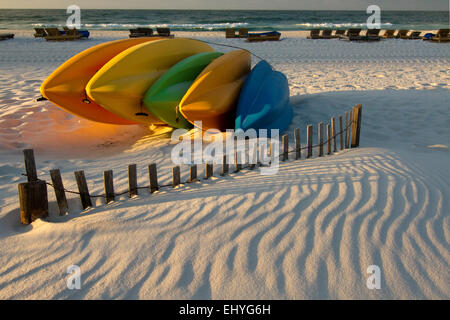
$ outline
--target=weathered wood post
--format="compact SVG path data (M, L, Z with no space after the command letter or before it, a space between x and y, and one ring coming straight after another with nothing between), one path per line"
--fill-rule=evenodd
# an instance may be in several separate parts
M92 206L92 204L87 184L84 172L83 170L74 172L81 200L83 209L85 209Z
M190 166L190 171L189 182L191 183L197 181L197 166L198 165L194 164Z
M48 199L46 182L42 180L38 180L33 149L23 150L27 180L28 182L19 184L18 187L20 210L20 218L22 224L29 224L39 218L44 218L48 216Z
M350 146L351 133L352 125L352 110L350 110L349 113L349 121L347 131L347 142L346 140L347 148L351 147Z
M328 155L331 154L331 142L332 144L331 137L331 131L330 124L327 124L326 130L327 132L327 153Z
M213 176L213 164L211 163L205 163L205 179L208 179Z
M284 134L282 137L282 161L284 161L288 160L289 142L289 138L287 134Z
M180 184L180 166L174 166L172 170L172 184L173 188L174 188Z
M318 132L319 148L318 155L319 157L323 156L323 124L321 121L318 125Z
M348 117L348 112L345 112L345 148L347 149L349 147L348 142L348 126L349 122Z
M138 195L137 178L137 166L136 164L132 164L128 166L128 170L129 186L129 197L131 198Z
M106 204L107 204L115 200L114 186L113 181L113 172L112 170L108 170L103 172L104 182L105 194L105 198Z
M294 134L295 150L296 155L295 158L296 160L301 158L301 147L300 134L300 130L301 129L297 128L294 130Z
M313 150L312 146L313 142L313 127L312 125L308 125L307 128L307 158L308 158L312 157L313 151L311 150Z
M38 181L37 172L34 155L34 153L33 149L25 149L23 151L27 181L29 182L33 182Z
M336 130L335 119L333 116L331 119L331 130L332 138L333 148L333 152L337 152L336 135Z
M63 184L61 175L59 169L52 169L54 170L50 170L50 174L55 194L56 197L60 216L64 215L69 212L68 211L68 206L67 199L65 194L65 190Z
M339 127L340 143L340 150L343 150L344 149L343 132L343 120L341 115L339 115Z
M361 116L362 106L363 105L359 104L354 107L353 106L353 111L352 132L352 137L351 146L352 148L359 147L360 138L361 124Z
M149 172L150 188L150 192L152 193L158 190L159 189L158 185L157 172L157 168L155 163L151 164L150 164L148 168L149 168Z
M227 157L224 153L222 161L222 168L221 175L223 176L227 174L229 170L229 166L227 162Z
M239 172L240 171L242 166L240 162L241 158L240 157L240 152L236 151L235 152L235 172Z
M260 166L266 165L265 164L265 162L267 158L267 144L266 146L258 144L259 146L259 153L258 162Z
M257 144L253 144L253 148L248 152L251 152L249 160L249 167L252 171L255 168L258 162L258 148Z

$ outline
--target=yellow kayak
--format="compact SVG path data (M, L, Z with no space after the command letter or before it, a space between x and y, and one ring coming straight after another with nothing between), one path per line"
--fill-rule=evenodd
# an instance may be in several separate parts
M159 119L148 111L142 104L144 94L157 79L170 68L181 60L198 53L213 51L210 46L200 41L196 40L178 38L176 39L169 39L159 40L141 44L130 48L119 54L102 67L92 78L86 86L86 91L89 97L106 109L130 121L148 124L165 124Z
M202 121L202 129L207 130L213 128L223 131L227 129L234 129L235 115L236 106L239 98L241 88L251 68L251 57L249 52L245 50L237 50L226 54L216 59L203 70L194 81L182 99L179 105L179 109L184 118L193 124L196 121Z
M42 96L59 107L75 115L91 120L104 123L115 124L133 124L134 122L124 119L109 111L103 108L93 101L88 98L85 91L85 87L94 74L106 64L110 60L123 51L133 46L143 43L160 39L161 38L137 38L133 39L128 39L112 41L94 46L79 53L68 60L54 71L43 83L40 88Z

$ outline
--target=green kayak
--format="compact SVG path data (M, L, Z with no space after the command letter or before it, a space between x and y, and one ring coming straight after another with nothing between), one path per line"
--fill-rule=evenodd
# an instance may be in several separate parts
M217 52L204 52L189 57L179 62L162 75L148 90L144 96L143 103L148 110L164 122L176 128L183 128L188 129L192 128L192 124L185 119L178 110L178 106L181 100L195 79L208 64L213 60L224 54Z

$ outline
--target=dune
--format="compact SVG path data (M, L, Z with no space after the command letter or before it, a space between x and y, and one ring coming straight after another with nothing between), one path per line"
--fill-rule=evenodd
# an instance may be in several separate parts
M352 43L335 40L312 41L292 32L280 43L247 43L239 39L225 40L222 33L182 33L186 36L246 48L266 59L289 78L294 117L288 131L292 145L294 129L298 127L304 140L307 124L314 124L314 143L317 137L317 123L342 114L356 104L364 105L360 148L343 150L332 155L281 163L278 174L264 177L256 170L245 169L222 178L216 165L213 178L151 194L141 189L138 197L129 200L124 194L106 206L100 198L93 198L94 207L84 212L76 195L68 194L70 214L59 218L53 190L49 190L50 216L26 226L20 225L17 190L24 167L21 154L23 148L34 148L40 178L49 181L49 169L60 168L66 189L77 190L72 171L84 169L92 195L103 192L102 170L113 169L115 189L119 191L127 190L127 164L138 164L138 184L148 185L147 164L157 162L160 184L171 183L170 152L174 144L168 134L153 136L141 125L122 127L96 124L75 117L46 102L36 102L40 84L51 71L75 53L98 43L123 37L121 32L94 32L93 40L70 43L47 43L29 38L28 34L19 32L13 42L0 43L0 202L0 299L397 299L449 299L450 293L448 284L450 228L449 212L450 190L448 107L450 46L416 41L389 40L378 43ZM67 269L70 265L81 266L81 290L67 290ZM369 265L379 265L382 278L380 290L369 290L366 285ZM182 181L188 178L188 166L181 166ZM215 49L227 52L233 48L213 45Z

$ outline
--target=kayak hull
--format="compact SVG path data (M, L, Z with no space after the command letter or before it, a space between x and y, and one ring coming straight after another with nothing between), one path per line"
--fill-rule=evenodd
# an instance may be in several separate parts
M227 53L216 59L205 68L198 76L187 92L181 100L179 109L181 113L189 122L193 124L197 121L202 121L202 130L215 129L222 131L234 128L235 111L241 89L250 70L251 62L251 57L249 52L245 50L238 50Z
M224 54L217 52L205 52L194 55L183 60L172 67L153 84L146 93L143 100L145 106L150 112L169 125L176 128L183 128L188 129L192 128L192 124L185 119L178 110L179 104L184 95L200 72L215 59Z
M289 100L289 87L287 79L282 73L273 70L266 61L260 61L253 69L246 81L242 89L237 108L235 122L235 129L240 129L244 130L253 129L258 130L263 129L267 129L270 135L270 129L278 129L280 133L284 132L288 127L292 120L293 116L293 110Z
M197 53L214 51L209 45L197 40L179 38L158 40L138 45L128 49L119 54L102 67L92 78L86 86L86 92L90 98L106 109L130 121L147 124L165 124L159 118L148 111L143 105L144 94L152 85L155 81L174 65L184 59Z
M131 47L146 42L157 40L159 38L141 38L137 39L130 39L118 40L94 46L79 53L68 60L54 71L43 83L40 89L41 95L54 104L68 112L80 117L90 120L103 123L127 125L125 124L134 124L134 122L124 119L105 109L89 98L86 93L85 88L90 79L94 76L97 71L118 54Z

